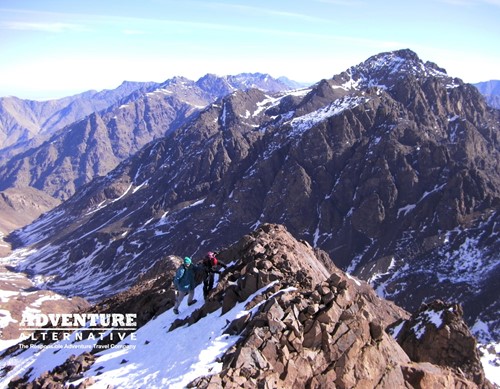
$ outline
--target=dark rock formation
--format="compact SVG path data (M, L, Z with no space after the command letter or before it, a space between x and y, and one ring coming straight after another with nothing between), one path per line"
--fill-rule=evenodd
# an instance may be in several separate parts
M483 384L485 379L481 367L479 353L477 349L477 342L464 322L462 308L456 304L448 304L438 301L423 305L410 319L405 322L403 327L397 336L397 340L411 359L417 362L427 362L441 366L448 366L461 373L469 380L479 385Z

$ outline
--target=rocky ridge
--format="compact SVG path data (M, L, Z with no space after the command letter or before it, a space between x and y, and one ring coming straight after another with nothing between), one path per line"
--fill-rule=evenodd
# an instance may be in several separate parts
M209 388L215 387L268 388L286 388L290 387L323 388L337 387L348 388L416 388L494 388L485 378L480 364L475 341L462 320L460 307L437 302L423 307L413 316L391 303L378 297L368 284L347 275L334 266L326 253L312 248L307 242L295 240L283 226L266 224L219 253L219 258L229 264L206 302L187 316L173 321L168 332L189 331L203 317L231 312L238 303L245 303L245 314L228 323L219 331L238 338L237 342L219 357L221 367L217 373L195 379L186 387ZM170 290L171 282L180 258L170 257L162 262L163 266L142 275L141 280L131 289L105 301L92 309L97 312L137 312L142 327L152 320L158 320L173 306L173 296L161 292L163 286ZM104 373L109 377L106 353L94 351L73 357L39 377L31 377L28 371L24 377L7 376L16 387L37 387L41 385L63 385L68 378L75 379L74 387L84 388L96 384L107 384L99 376ZM151 387L159 387L163 372L146 370L135 377L138 381L149 380ZM137 346L151 350L160 346L161 338ZM430 312L441 313L441 322L421 319L431 317ZM126 367L131 356L123 352L119 366ZM394 334L398 341L386 331L388 327Z

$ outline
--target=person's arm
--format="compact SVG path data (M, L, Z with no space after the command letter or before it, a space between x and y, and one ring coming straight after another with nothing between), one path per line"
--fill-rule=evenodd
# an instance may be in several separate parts
M181 267L177 270L175 277L174 278L174 285L178 286L180 279L183 277L184 273L184 269L185 268Z

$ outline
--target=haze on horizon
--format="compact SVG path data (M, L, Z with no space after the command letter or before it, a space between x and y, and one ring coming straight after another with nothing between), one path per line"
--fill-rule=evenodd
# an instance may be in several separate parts
M63 0L27 1L0 0L0 96L14 95L21 98L38 100L58 98L90 90L114 89L124 81L150 81L161 82L175 76L183 76L195 80L208 73L223 75L251 72L268 73L275 77L284 76L296 81L312 83L330 77L381 52L408 48L416 52L422 60L434 62L447 70L448 74L472 83L500 78L500 54L497 48L500 37L500 0L429 0L401 2L393 0L384 1L352 0L270 1L256 0L251 2L222 0L214 1L134 0L69 2Z

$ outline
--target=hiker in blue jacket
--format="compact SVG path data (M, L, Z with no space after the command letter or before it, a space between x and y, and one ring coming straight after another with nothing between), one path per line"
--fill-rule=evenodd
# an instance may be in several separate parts
M194 299L195 279L195 270L190 257L185 257L183 263L176 272L173 282L176 289L176 302L174 308L174 313L179 315L179 306L184 298L188 293L188 306L192 305L198 301Z

